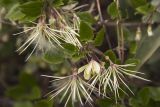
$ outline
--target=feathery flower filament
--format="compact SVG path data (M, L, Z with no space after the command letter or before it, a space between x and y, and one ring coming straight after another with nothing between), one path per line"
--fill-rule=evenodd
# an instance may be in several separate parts
M125 82L126 77L125 76L133 77L139 79L146 81L150 81L148 80L136 75L136 73L139 74L144 74L133 70L126 69L129 67L137 66L134 64L127 64L121 65L115 64L111 62L110 61L110 66L106 69L105 69L104 73L103 73L101 78L102 78L101 84L103 84L103 94L106 94L106 89L108 86L110 90L113 91L117 102L117 98L119 98L119 90L120 90L125 93L128 94L120 87L120 83L122 83L133 95L133 93L129 87Z
M24 27L24 31L17 34L25 33L28 35L27 38L24 43L17 51L20 51L20 54L24 52L30 45L34 45L34 47L32 51L28 57L27 60L29 59L29 58L33 53L36 49L41 51L44 52L49 51L53 49L57 49L61 48L63 49L62 43L69 43L79 48L79 50L82 46L80 42L77 37L79 37L79 34L75 31L78 31L79 27L80 20L76 15L75 13L73 14L74 20L72 20L72 25L69 26L69 25L65 18L55 9L54 10L53 14L51 18L52 19L52 23L50 24L46 24L45 20L47 19L43 17L40 18L38 23L33 23L37 25L34 27ZM74 21L76 22L73 22Z
M52 14L50 18L50 19L54 19L56 23L55 24L54 23L52 27L57 29L61 31L64 31L59 34L64 38L64 39L66 43L68 43L72 44L77 47L79 48L83 47L82 46L79 40L78 39L79 35L80 36L77 32L79 32L80 19L79 18L75 13L70 13L61 11L62 14L59 14L61 13L57 11L59 10L53 9L52 11L51 9L51 14Z
M62 31L54 29L52 29L43 21L45 20L40 20L38 24L34 27L23 27L26 29L22 32L18 33L19 34L24 33L28 34L27 38L25 42L17 51L20 51L20 54L24 52L30 45L34 45L34 47L32 51L28 57L27 59L31 56L36 49L40 50L45 52L46 51L53 49L59 48L63 48L61 44L61 41L65 41L63 37L60 35L57 34L62 32Z
M121 65L115 64L108 58L110 57L106 57L106 60L109 61L109 65L107 69L106 69L104 65L99 64L100 68L101 68L100 71L99 70L97 71L101 73L98 73L92 77L91 76L89 81L91 81L90 83L92 87L96 87L96 83L98 85L98 89L99 95L101 95L106 96L107 94L107 88L108 88L114 93L116 101L117 101L117 98L119 98L119 90L120 90L126 94L127 94L121 87L120 85L122 84L123 85L133 94L133 93L129 87L126 83L125 80L126 80L126 76L132 77L146 81L150 81L148 80L136 75L137 74L145 74L143 73L128 69L129 67L133 67L137 65L133 64L127 64ZM85 69L84 72L84 73L88 71L87 70L91 72L91 64L89 65L85 65L84 67L80 68L80 71L84 71L82 70ZM87 68L89 69L86 69Z
M66 107L69 101L70 100L71 100L73 105L74 105L74 103L78 101L82 104L80 105L84 105L83 101L82 100L83 98L86 99L86 103L87 101L90 105L93 100L91 97L91 93L93 93L88 89L93 89L92 92L94 89L94 87L93 87L89 84L80 78L79 74L75 73L74 74L70 76L62 77L51 76L43 75L44 77L48 77L54 79L51 81L56 88L47 94L50 95L51 95L51 99L55 98L56 96L61 95L60 101L61 103L64 99L65 101L65 107Z

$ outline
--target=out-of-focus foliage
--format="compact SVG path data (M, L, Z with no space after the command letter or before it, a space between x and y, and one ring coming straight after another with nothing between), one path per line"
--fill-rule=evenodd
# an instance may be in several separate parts
M51 88L46 88L50 85L49 81L51 80L40 76L43 74L47 74L62 75L69 74L68 69L70 69L70 65L68 63L68 59L71 59L72 62L76 62L85 57L85 53L90 53L90 50L80 51L73 45L68 43L64 43L63 46L64 47L63 52L59 51L50 53L48 52L41 55L37 52L26 62L24 61L29 53L28 51L20 55L15 51L21 43L24 38L19 38L19 36L13 36L13 34L18 32L22 30L22 25L30 25L33 21L37 22L37 18L38 18L43 14L44 4L45 0L0 0L0 107L59 107L63 106L57 103L59 99L50 100L49 96L45 96ZM99 107L160 107L160 60L160 53L159 49L160 45L160 26L159 28L160 20L160 0L120 0L120 9L122 10L117 10L116 3L111 0L100 0L101 8L103 15L109 22L113 22L117 23L117 18L119 17L123 18L122 22L131 24L131 26L128 27L124 25L122 29L124 33L125 55L125 64L134 63L139 66L137 68L133 67L127 68L131 70L137 69L141 72L145 73L146 78L148 78L153 82L144 82L130 78L128 82L135 95L131 94L127 95L123 93L116 104L114 98L108 99L98 99L94 101L94 106ZM106 28L103 28L102 24L99 20L98 12L96 7L90 12L88 11L94 3L94 0L47 0L52 6L58 8L66 8L63 6L69 5L73 3L79 2L79 5L88 4L88 6L85 6L78 11L77 14L81 19L79 35L81 36L77 38L81 41L84 46L91 44L97 47L103 51L106 56L109 56L112 61L117 64L120 64L121 62L118 57L117 46L117 41L115 27L106 24ZM142 29L142 39L138 42L135 41L136 29L140 25ZM153 32L153 36L148 38L147 30L148 22L152 24ZM108 38L105 36L109 36L109 40L111 43L111 50L107 42ZM139 22L138 26L132 25L132 22ZM83 62L78 62L79 65ZM108 66L107 64L104 66Z

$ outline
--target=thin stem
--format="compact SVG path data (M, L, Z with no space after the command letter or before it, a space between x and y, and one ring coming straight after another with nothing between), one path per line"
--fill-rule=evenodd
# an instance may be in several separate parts
M102 14L99 0L96 0L97 7L100 19L101 22L105 22L104 21ZM105 31L107 42L110 49L112 48L109 37L107 34L107 32L105 24L103 24L103 27Z
M121 48L120 35L120 31L119 26L120 28L119 23L119 21L117 21L117 25L116 28L117 32L117 36L118 48L118 55L121 60L121 53L120 48Z
M122 24L120 29L121 35L121 61L123 64L124 60L124 32L122 26Z
M146 23L140 22L125 22L119 21L119 22L122 26L129 27L133 27L142 26L146 26L150 24L149 22L144 22ZM107 26L116 26L117 24L118 23L114 21L104 20L105 21L101 22L100 21L97 23L98 25L105 24ZM160 22L156 22L154 23L151 24L155 24L160 25Z
M123 26L118 22L122 20L122 15L121 17L120 9L119 0L115 0L114 2L116 3L118 13L117 22L117 36L118 40L117 38L118 42L118 50L119 58L121 59L121 63L123 63L124 59L124 39Z
M105 59L103 60L110 61L108 62L112 63L111 59L103 53L103 52L91 45L89 45L88 48L92 51L101 56Z

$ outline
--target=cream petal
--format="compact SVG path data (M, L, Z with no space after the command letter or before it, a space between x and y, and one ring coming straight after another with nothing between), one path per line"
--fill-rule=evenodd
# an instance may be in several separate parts
M101 69L100 68L100 64L98 62L94 61L92 63L93 67L92 68L93 73L99 74Z
M89 65L88 63L84 72L84 77L87 81L91 76L92 71L91 73L92 67L92 63L90 61Z
M84 71L87 66L88 65L85 65L83 66L78 69L78 73L80 73Z

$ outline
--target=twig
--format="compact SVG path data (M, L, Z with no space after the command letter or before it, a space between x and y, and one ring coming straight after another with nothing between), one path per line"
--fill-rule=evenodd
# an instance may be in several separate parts
M115 4L116 2L116 6L117 12L118 10L116 21L117 19L116 27L117 31L117 35L118 49L118 54L122 64L124 60L124 38L123 25L120 23L118 22L122 21L122 17L120 11L120 7L119 0L114 0Z
M120 24L127 27L131 27L136 26L134 27L141 26L146 26L150 24L150 22L146 23L148 22L142 23L144 22L119 22L119 24ZM105 21L101 22L100 21L97 23L98 25L105 24L107 26L116 26L117 24L117 22L113 21L103 20ZM156 24L160 25L160 22L157 22L155 23L152 24Z
M0 23L13 26L17 26L16 25L6 21L2 20L0 20Z
M97 6L98 11L100 19L100 22L104 22L104 20L102 14L99 0L96 0ZM112 48L109 37L107 34L106 28L105 24L102 23L103 27L105 31L107 42L110 49Z

